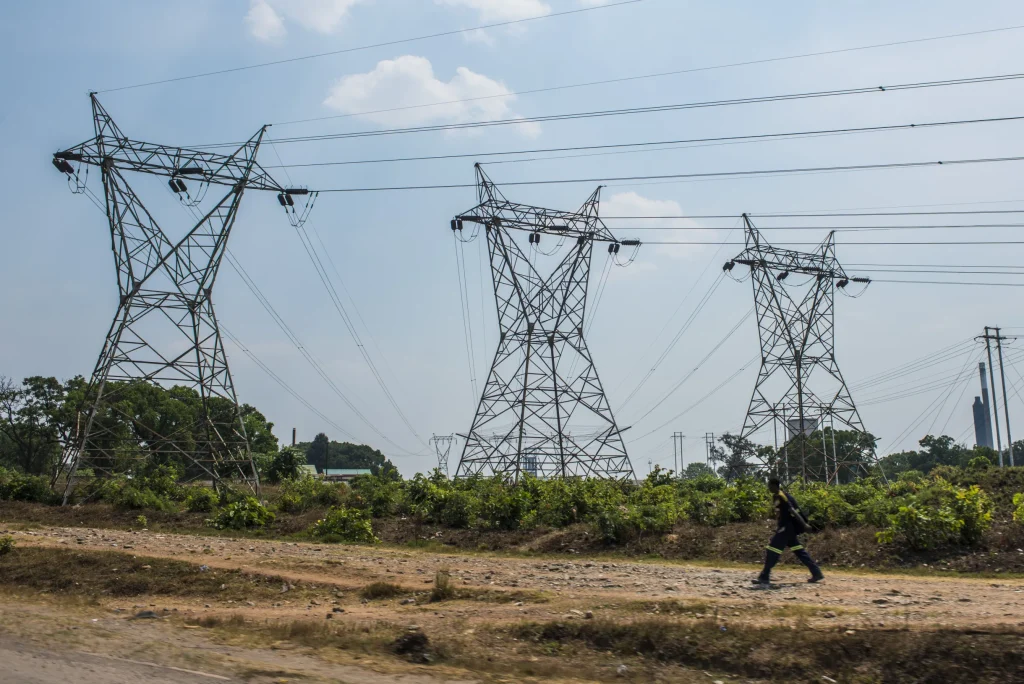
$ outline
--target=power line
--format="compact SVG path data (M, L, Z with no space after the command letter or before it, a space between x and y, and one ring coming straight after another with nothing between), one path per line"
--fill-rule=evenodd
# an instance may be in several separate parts
M300 168L376 164L426 161L520 155L591 150L605 150L654 147L656 152L699 147L696 143L752 142L780 139L796 139L812 137L907 130L987 123L1000 123L1024 120L1024 116L975 119L862 127L824 129L790 132L651 141L612 144L588 145L517 150L384 158L284 164L263 167L267 169L282 168ZM541 160L556 159L561 157L546 157ZM677 147L657 147L671 144ZM532 159L514 161L537 161Z
M1024 223L974 223L972 224L916 224L894 225L855 225L851 226L829 225L794 226L790 225L759 227L759 230L766 231L812 230L817 231L825 230L837 232L861 232L903 230L967 229L1019 228L1024 227ZM616 230L657 231L704 231L713 230L720 227L699 225L695 226L616 226ZM648 217L652 220L661 220L665 217Z
M737 171L689 173L565 179L553 179L530 181L517 181L503 182L504 186L522 186L567 184L622 183L634 181L671 179L676 180L712 178L762 177L793 174L856 171L980 164L1024 161L1024 156L1007 157L869 164ZM450 184L321 189L317 192L325 193L343 193L458 189L476 188L475 184Z
M330 133L272 139L275 144L337 140L403 134L480 128L596 118L640 114L656 113L729 106L794 101L852 95L925 89L942 87L1014 81L1024 78L1024 73L1009 74L885 85L740 98L616 109L595 110L580 112L516 118L488 120L337 133ZM193 149L206 149L238 146L237 141L187 146Z
M164 79L105 89L96 92L100 93L113 92L146 87L256 69L322 58L324 57L426 40L535 21L545 19L577 14L641 2L644 0L621 0L616 2L580 8L519 19L486 24L471 28L452 30L408 38L394 40L290 58ZM994 29L987 31L1011 30L1012 26L1002 29Z
M875 44L792 55L752 60L623 77L532 89L492 95L474 97L351 113L321 116L275 123L279 126L399 111L502 98L517 97L525 95L665 77L693 73L807 58L941 40L1016 30L1024 27L1023 25L991 29Z

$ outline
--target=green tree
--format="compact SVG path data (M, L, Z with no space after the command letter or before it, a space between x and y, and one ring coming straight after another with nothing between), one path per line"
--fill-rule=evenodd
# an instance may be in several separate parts
M713 445L710 450L710 460L717 465L717 473L722 477L730 482L742 476L751 474L755 468L755 461L758 457L762 448L745 438L725 432L717 441L723 446Z
M321 473L325 468L332 467L329 462L330 441L326 434L320 432L314 439L312 443L307 443L300 446L305 446L306 459L307 463L316 466Z
M0 377L0 431L4 439L0 447L0 457L6 464L16 466L27 473L41 474L50 472L57 462L61 453L62 441L66 436L68 423L65 413L66 388L56 378L35 376L24 379L20 387L8 378Z
M683 479L689 480L696 479L703 476L714 476L715 474L713 469L705 463L695 462L689 464L686 466L682 475Z
M285 480L295 480L302 474L301 466L306 463L305 455L296 447L286 446L276 453L263 474L267 482L275 484Z

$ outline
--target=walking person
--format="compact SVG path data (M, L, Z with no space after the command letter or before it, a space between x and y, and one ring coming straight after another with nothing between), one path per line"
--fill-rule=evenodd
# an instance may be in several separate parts
M808 525L799 510L796 500L790 495L782 490L778 479L773 477L768 481L768 487L773 496L773 505L777 520L777 528L767 547L764 568L754 583L760 585L769 585L771 570L775 566L784 550L788 547L811 572L811 578L807 581L813 583L820 582L824 576L799 539L799 535L807 531Z

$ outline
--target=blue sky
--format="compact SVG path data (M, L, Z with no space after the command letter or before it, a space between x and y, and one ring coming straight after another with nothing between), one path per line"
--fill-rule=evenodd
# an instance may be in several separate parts
M245 139L267 122L272 138L970 77L1024 71L1024 29L648 79L372 114L366 112L1024 24L1018 2L706 3L648 0L634 4L215 76L99 94L104 106L130 137L181 146ZM49 156L92 135L87 92L541 15L600 4L575 0L227 0L220 2L9 2L0 6L4 151L0 182L6 193L0 276L0 375L88 375L117 303L106 219L83 197L70 194ZM306 227L323 242L364 342L419 437L468 430L473 405L449 218L475 204L472 189L322 195ZM750 315L678 392L647 413L743 316L753 303L750 285L725 281L652 377L628 404L624 401L738 247L646 245L630 267L613 269L588 340L620 424L633 426L627 435L635 468L671 463L671 431L685 432L689 461L703 455L703 434L740 428L756 372L753 364L710 398L698 401L757 354L756 328ZM369 159L945 121L1024 115L1021 82L1002 83L448 132L270 145L260 150L263 164ZM356 438L383 448L406 474L432 467L433 455L406 427L378 388L274 196L250 193L232 236L231 249L283 317L370 421L398 446L381 442L314 373L229 266L222 269L215 296L219 319L276 373ZM924 433L944 431L969 442L974 381L891 399L954 374L977 359L975 350L888 385L855 390L866 377L976 336L985 325L1023 326L1016 288L873 284L861 298L837 297L837 355L867 428L880 437L883 450L911 447ZM1023 208L1017 162L972 166L664 183L609 184L602 194L605 215L724 214L944 205L968 209ZM541 160L487 165L494 181L642 175L1016 156L1021 121L946 128ZM839 234L839 258L848 263L1019 264L1023 246L852 246L857 240L1006 240L1016 235L1010 228ZM473 182L472 158L424 162L276 169L281 181L316 188ZM283 440L294 426L304 440L321 431L346 439L284 392L237 348L228 347L239 398L265 410ZM493 305L479 241L465 246L478 378L482 382L496 339ZM577 208L593 190L592 184L508 187L510 199L559 208ZM664 220L644 224L704 228L684 235L707 242L740 238L736 220ZM144 185L173 233L188 219L159 184ZM1013 276L938 276L933 279L1009 281ZM957 217L924 217L916 222L958 222ZM600 250L594 260L595 283L605 261ZM1014 366L1007 381L1024 386ZM630 226L608 222L625 237ZM826 229L801 236L820 241ZM1024 409L1014 394L1010 412Z

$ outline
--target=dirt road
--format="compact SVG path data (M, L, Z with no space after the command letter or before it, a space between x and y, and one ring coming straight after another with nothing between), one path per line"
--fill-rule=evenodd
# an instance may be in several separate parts
M770 621L788 612L833 624L854 627L890 625L965 628L1004 625L1024 625L1024 581L830 573L822 585L807 585L803 572L787 568L776 573L778 585L769 590L752 588L750 569L721 569L662 562L613 562L580 558L540 559L440 553L388 548L300 543L81 528L45 528L27 531L10 530L17 544L126 551L142 556L176 558L219 568L236 568L279 575L292 582L321 583L352 590L381 579L415 591L428 590L437 569L448 569L457 585L511 592L543 592L551 599L544 603L525 601L525 605L483 604L453 613L460 618L486 617L492 620L564 616L572 609L600 611L605 606L627 602L687 601L704 603L727 616L730 612L755 608ZM299 613L313 609L311 605L256 605L213 605L211 609L228 607L256 612L274 609ZM407 613L410 619L422 620L425 607L414 605L389 608L391 615ZM373 605L352 607L353 613L373 616Z

